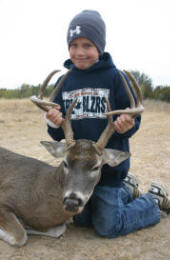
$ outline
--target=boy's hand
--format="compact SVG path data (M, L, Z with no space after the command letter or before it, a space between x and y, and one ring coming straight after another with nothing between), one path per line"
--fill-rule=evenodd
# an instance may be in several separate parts
M56 126L60 126L63 120L61 111L60 110L60 106L57 107L53 108L51 108L46 114L46 118L53 122Z
M126 132L132 128L135 124L135 120L129 115L125 114L120 115L114 122L114 126L116 131L117 132L121 134L125 133Z

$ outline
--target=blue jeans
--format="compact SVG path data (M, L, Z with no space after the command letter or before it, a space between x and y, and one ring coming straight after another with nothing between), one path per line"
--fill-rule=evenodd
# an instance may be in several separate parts
M86 205L83 211L78 215L74 217L74 223L86 227L93 226L96 231L99 235L104 237L111 238L117 237L121 235L125 235L133 231L155 224L160 221L160 212L159 208L157 204L149 193L146 194L132 201L132 196L128 187L123 184L121 188L104 186L96 186L96 187L90 199Z

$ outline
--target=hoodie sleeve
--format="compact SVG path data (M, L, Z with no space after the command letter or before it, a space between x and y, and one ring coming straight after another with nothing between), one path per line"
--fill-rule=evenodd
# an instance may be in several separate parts
M57 141L59 141L65 138L64 135L63 131L61 127L55 128L54 128L47 123L47 131L48 133L52 138L53 139ZM59 104L61 108L61 111L63 114L64 108L62 97L62 91L59 91L58 95L57 96L54 101L55 103ZM54 88L56 88L58 84L62 77L62 75L57 81Z
M130 103L129 98L126 91L122 80L120 76L118 71L117 70L116 82L116 86L115 99L116 109L125 109L128 107L130 107ZM135 123L134 127L129 130L123 134L120 134L116 132L113 134L117 137L124 138L129 138L136 133L137 130L139 129L141 121L141 117L139 114L139 116L135 118ZM130 89L135 100L136 102L136 98L133 91L129 81L125 73L124 75ZM115 120L117 116L113 119Z

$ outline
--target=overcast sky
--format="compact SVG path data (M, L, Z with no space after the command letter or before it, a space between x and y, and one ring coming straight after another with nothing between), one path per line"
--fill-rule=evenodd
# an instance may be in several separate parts
M36 85L42 82L48 73L55 69L61 69L64 73L63 66L64 60L68 58L68 51L66 41L66 34L69 23L73 16L85 9L94 9L99 11L105 21L107 29L107 40L106 51L110 52L114 62L119 69L138 70L145 73L152 79L154 86L161 85L170 85L170 0L109 0L87 0L83 1L79 0L15 0L0 0L0 88L15 88L19 87L24 83ZM53 80L58 79L56 75Z

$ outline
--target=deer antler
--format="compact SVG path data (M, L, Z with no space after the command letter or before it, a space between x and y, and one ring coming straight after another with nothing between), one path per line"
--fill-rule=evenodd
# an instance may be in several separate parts
M107 111L105 114L108 118L108 123L105 129L98 140L94 145L96 149L101 154L103 150L111 136L115 131L114 126L113 119L112 115L123 114L129 114L133 117L135 117L140 114L144 111L144 108L142 104L142 97L139 86L134 78L130 72L124 71L128 76L132 82L136 93L137 99L137 103L136 105L132 94L127 83L123 73L120 70L119 72L130 101L130 108L119 110L117 110L111 111L110 104L108 100L109 99L106 99L107 109L108 113ZM55 107L58 106L56 103L52 102L54 100L58 93L64 81L70 72L71 70L68 71L63 77L60 81L56 88L55 88L50 96L50 101L44 101L42 100L44 91L47 86L48 83L52 77L59 70L57 70L50 73L43 83L41 87L39 96L38 97L34 96L31 97L31 101L35 104L41 109L45 111L48 111L51 107ZM69 147L75 144L75 141L73 137L73 133L70 121L72 111L77 101L77 99L75 99L68 109L66 113L65 119L63 119L61 126L64 132L65 137L67 146Z
M75 98L75 99L71 104L67 110L65 117L65 119L63 119L61 126L64 132L65 138L66 143L68 148L74 145L75 143L74 137L73 137L74 135L71 124L70 120L72 112L72 111L74 107L77 102L77 98Z
M60 81L56 88L51 93L49 101L45 101L41 99L43 99L43 95L46 88L53 75L60 71L61 70L56 70L52 72L51 72L44 81L40 89L40 93L37 98L37 96L32 96L30 97L31 101L41 109L47 112L50 108L59 106L57 104L53 102L59 91L64 81L70 72L71 70L68 71L63 77Z
M56 71L51 72L44 81L40 89L40 94L37 96L39 97L35 96L30 97L31 101L41 109L47 112L48 112L50 108L58 106L59 105L51 101L53 101L54 100L58 93L64 81L70 72L71 70L68 71L63 77L60 81L56 88L53 90L50 96L50 100L48 101L44 101L43 99L42 101L44 92L50 80L55 73L59 72L59 70L54 70ZM66 143L68 147L72 146L75 142L73 137L73 133L70 121L72 111L77 101L77 99L75 99L68 109L66 113L65 119L62 120L61 126L64 132Z
M102 133L100 137L96 143L95 142L94 146L100 155L101 153L102 155L102 152L107 144L107 143L112 135L115 131L114 128L113 119L112 115L108 115L107 118L108 116L108 123L106 127ZM107 106L107 111L111 112L109 100L106 97L105 99Z
M106 99L107 107L107 111L105 114L108 118L108 123L106 127L95 145L96 148L101 154L106 145L107 145L108 141L114 132L115 132L113 120L113 115L122 114L128 114L132 116L133 117L135 117L140 114L144 111L144 108L142 104L142 97L141 93L140 88L131 73L124 71L128 76L132 82L136 93L137 103L137 105L135 105L135 102L131 92L127 83L122 72L120 71L119 71L121 78L124 84L124 86L127 92L130 102L130 108L119 110L117 110L111 111L110 104L108 100L109 99Z
M123 73L120 70L119 73L124 84L124 86L128 95L130 102L130 108L128 108L125 110L117 110L106 112L105 115L110 115L125 114L129 114L133 116L134 118L137 115L141 114L144 110L144 108L142 104L142 96L140 88L137 83L135 79L131 73L127 71L124 70L124 71L128 76L132 82L134 87L134 89L136 93L137 101L137 105L135 105L135 102L131 92L125 78L124 77Z

